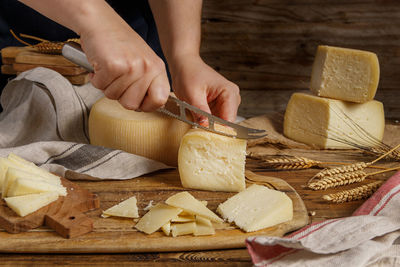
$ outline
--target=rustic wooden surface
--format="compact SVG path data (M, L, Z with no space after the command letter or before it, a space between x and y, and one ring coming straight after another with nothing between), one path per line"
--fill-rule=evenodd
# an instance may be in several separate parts
M308 215L303 202L294 189L283 180L254 174L250 172L246 173L249 181L264 184L277 190L284 192L292 199L294 212L292 220L278 225L250 233L246 233L238 229L230 229L216 230L216 235L197 237L190 235L173 238L166 236L160 231L151 235L147 235L136 230L132 219L109 217L111 218L101 218L101 211L107 209L132 196L136 196L138 203L139 215L142 216L147 212L143 209L152 201L153 205L165 201L169 196L182 191L188 191L199 200L207 200L209 208L215 212L217 206L235 193L216 192L193 190L182 188L177 169L148 175L131 180L123 181L102 181L85 183L83 186L99 196L100 202L100 209L86 213L93 222L93 231L78 238L63 239L47 228L39 228L33 232L14 234L0 232L0 252L46 253L45 252L115 253L174 251L186 251L237 248L245 248L245 237L259 235L280 236L304 226L308 223ZM61 216L65 214L60 210ZM70 209L65 210L69 213Z
M201 53L205 61L228 78L240 86L242 99L239 114L246 117L277 111L284 110L291 94L296 91L308 90L313 60L317 46L322 44L366 50L374 52L378 55L381 71L380 82L376 98L384 103L387 118L400 118L400 109L398 104L400 100L400 1L394 0L377 1L373 0L350 1L346 0L258 0L254 1L242 0L223 0L217 1L205 0L203 6L202 40Z

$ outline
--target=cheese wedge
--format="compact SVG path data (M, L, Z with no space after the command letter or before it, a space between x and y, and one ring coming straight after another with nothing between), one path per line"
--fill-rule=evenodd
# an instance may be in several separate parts
M108 216L124 217L129 218L137 218L139 217L137 205L137 200L135 196L123 201L116 205L104 211L103 210L103 215Z
M190 125L158 112L137 112L123 108L118 101L102 98L95 103L91 110L89 120L89 135L91 144L110 148L123 150L128 152L155 160L160 161L172 166L177 166L178 150L182 136L190 129Z
M40 181L55 185L56 186L62 186L62 183L60 177L56 177L59 179L52 179L54 178L49 179L48 177L44 177L37 174L33 174L26 171L25 170L17 169L14 167L9 167L6 174L8 177L12 176L16 178L26 178L36 180L40 180Z
M190 214L188 215L179 215L171 220L171 222L188 222L195 221L195 216Z
M65 187L53 185L42 181L33 179L25 178L16 178L9 186L9 188L4 196L6 197L23 196L21 195L35 194L45 192L56 192L60 196L67 196L67 191Z
M222 222L223 220L210 210L200 201L196 199L189 193L185 191L176 194L170 197L166 200L166 204L184 210L184 211L194 215L199 215L204 217L212 221L218 222Z
M195 217L196 224L200 224L207 225L211 227L212 227L212 224L210 220L201 216L197 215Z
M171 225L171 233L173 237L175 237L183 235L193 234L196 230L196 223L194 222L186 222L188 223L175 224Z
M346 149L353 148L352 144L365 146L369 147L376 146L378 141L382 142L385 124L383 104L374 100L361 104L347 102L300 93L296 93L292 95L287 107L284 118L284 135L292 139L319 148Z
M138 222L135 226L135 228L147 234L150 234L155 232L170 221L172 219L176 217L182 210L182 209L163 204L164 203L160 203L150 209Z
M293 207L291 199L283 192L272 190L264 186L253 184L244 191L237 194L227 200L218 206L217 212L225 219L229 222L233 222L244 231L251 232L276 225L283 222L290 221L293 217Z
M212 226L204 224L203 224L196 222L196 226L194 232L193 231L194 236L198 236L211 235L215 234L215 230Z
M8 197L4 199L7 205L20 216L25 216L32 213L41 208L57 200L59 196L56 192L47 192L43 193L26 195L22 196Z
M319 96L327 97L340 100L362 103L372 100L376 93L380 74L378 58L375 53L364 51L337 47L325 46L319 46L315 58L312 70L310 89Z
M245 178L244 174L246 154L246 141L242 139L236 139L198 129L193 129L183 136L178 155L178 165L180 177L183 187L197 189L213 191L239 192L245 189ZM222 127L225 131L229 131L228 128Z

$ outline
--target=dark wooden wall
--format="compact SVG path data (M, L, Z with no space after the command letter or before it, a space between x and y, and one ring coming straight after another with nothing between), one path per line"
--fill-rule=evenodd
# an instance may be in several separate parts
M321 44L366 50L374 52L378 55L381 70L380 81L376 98L384 103L386 118L400 119L400 0L394 0L266 0L204 0L203 9L201 52L204 60L229 79L238 84L241 89L242 103L239 109L239 114L246 117L277 111L284 110L292 92L308 90L312 65L317 45Z

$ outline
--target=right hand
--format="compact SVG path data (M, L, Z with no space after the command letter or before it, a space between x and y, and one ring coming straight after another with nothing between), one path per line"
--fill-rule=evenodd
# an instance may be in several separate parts
M94 74L91 74L91 83L97 88L103 91L106 97L119 101L123 107L131 110L144 111L154 111L164 105L168 98L170 91L170 87L164 63L145 42L130 26L123 22L113 22L106 25L99 25L99 27L89 32L81 32L81 39L82 48L86 54L89 61L94 69Z

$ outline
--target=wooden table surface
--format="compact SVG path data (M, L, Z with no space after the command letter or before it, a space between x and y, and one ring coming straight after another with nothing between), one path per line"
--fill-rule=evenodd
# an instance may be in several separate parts
M229 249L225 250L204 251L184 252L158 253L112 254L0 254L0 266L28 266L39 265L44 266L49 265L68 266L72 265L81 266L94 265L99 266L122 265L147 266L158 266L156 265L168 266L196 266L200 265L205 266L212 265L235 266L251 266L251 259L246 249ZM364 202L362 201L355 201L350 203L338 204L329 204L322 200L321 196L326 193L337 191L337 189L332 189L325 191L314 191L304 188L304 185L311 176L319 170L314 169L291 171L274 171L262 169L258 161L249 159L247 162L247 168L260 174L272 176L284 179L292 186L294 187L303 199L306 205L310 215L310 222L316 222L324 219L348 216ZM394 173L392 172L387 173L375 176L372 180L381 179L386 179ZM92 182L85 182L77 182L84 187ZM332 155L330 151L327 157L328 159Z

